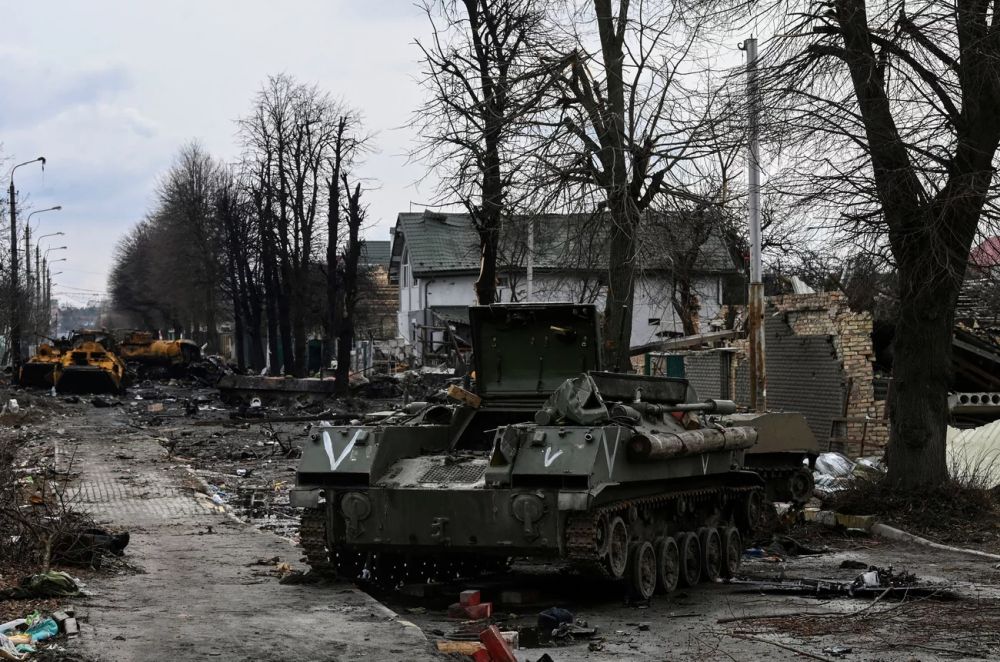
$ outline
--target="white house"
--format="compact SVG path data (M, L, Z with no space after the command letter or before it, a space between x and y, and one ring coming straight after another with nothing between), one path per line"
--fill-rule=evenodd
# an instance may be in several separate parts
M393 233L389 274L391 281L399 285L398 333L417 346L425 327L468 323L467 307L476 304L474 284L478 277L480 264L479 240L468 214L424 212L399 213ZM607 264L606 242L588 225L585 216L551 215L534 219L531 233L526 221L507 223L501 232L501 254L498 265L499 300L504 301L527 301L527 253L533 255L532 301L571 301L595 303L602 311L605 299ZM648 227L643 233L633 311L632 346L683 334L683 326L673 304L675 275L671 270L671 249L664 246L665 234ZM724 293L741 289L742 274L718 233L709 235L699 247L690 278L697 301L700 320L715 317L723 303Z

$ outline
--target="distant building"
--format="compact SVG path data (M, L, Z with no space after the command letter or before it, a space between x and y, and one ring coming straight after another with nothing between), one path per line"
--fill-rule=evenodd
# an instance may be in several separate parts
M423 335L449 324L468 324L467 307L476 303L474 286L480 271L479 238L467 213L399 213L393 233L389 280L399 286L398 332L419 350ZM594 218L582 215L548 215L531 220L507 223L501 232L498 271L499 300L505 301L527 301L528 223L532 223L533 245L532 301L572 301L596 303L601 310L605 301L608 268L607 242ZM667 237L688 236L679 222L670 233L659 231L666 216L643 228L633 310L632 346L684 333L673 299L675 280L671 254L676 248ZM709 234L698 248L694 267L688 275L695 295L697 315L702 319L716 317L734 281L742 284L742 272L718 232Z
M363 240L359 270L359 298L355 314L355 336L357 341L370 340L386 340L397 337L397 313L399 297L398 284L391 282L389 275L391 242L387 240L375 241Z

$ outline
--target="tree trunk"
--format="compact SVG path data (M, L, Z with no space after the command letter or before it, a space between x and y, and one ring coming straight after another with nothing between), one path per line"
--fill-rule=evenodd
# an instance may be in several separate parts
M272 253L265 249L264 258L265 300L267 331L268 357L267 356L268 373L272 375L279 374L280 367L278 364L279 344L277 301L280 295L278 291Z
M293 366L293 374L297 377L305 377L307 373L307 337L305 317L305 306L301 296L297 294L294 297L294 312L292 329L294 341L294 346L295 352Z
M895 487L911 490L943 483L948 477L946 458L946 432L949 416L947 399L951 378L952 342L955 292L949 292L947 287L919 287L925 278L905 273L901 270L899 276L901 287L894 350L892 393L890 415L891 424L888 454L888 482Z
M292 338L290 296L287 290L287 283L283 281L279 286L279 294L277 304L279 340L281 349L281 374L289 374L292 369L294 353Z
M672 301L674 309L681 321L684 335L694 335L699 333L699 316L700 304L697 296L694 292L689 278L679 277L675 285L675 295Z
M488 305L496 302L497 293L496 288L498 248L498 230L480 232L480 238L482 254L480 275L475 284L478 305Z
M234 345L238 369L241 373L245 371L246 365L246 361L244 335L244 318L237 297L234 297L233 314L233 318L234 324L233 328L234 338Z
M608 273L609 277L603 328L603 361L605 370L626 372L631 369L630 350L632 327L632 317L635 283L636 243L635 236L638 223L638 212L633 209L628 200L620 200L612 208Z

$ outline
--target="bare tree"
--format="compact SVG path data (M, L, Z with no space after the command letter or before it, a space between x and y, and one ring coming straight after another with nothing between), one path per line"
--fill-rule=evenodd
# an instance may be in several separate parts
M342 294L340 301L343 308L340 315L338 334L338 355L337 368L335 373L337 392L342 395L347 395L349 386L349 374L351 366L351 354L354 344L354 314L357 306L359 279L358 269L361 251L360 231L368 211L361 201L363 190L359 181L352 189L347 173L342 173L340 178L346 194L344 209L347 233L346 242L343 256L342 283Z
M428 43L416 41L423 54L424 85L429 96L413 120L424 138L415 155L424 159L440 175L442 203L459 203L469 211L480 240L481 270L475 286L478 303L485 304L496 301L497 266L502 220L517 210L519 173L529 151L523 145L548 85L552 84L554 67L542 58L545 20L544 4L538 0L432 0L423 5L434 31Z
M581 33L572 34L575 45L559 80L561 114L555 123L559 132L542 157L557 185L577 188L582 205L590 200L608 213L608 281L604 323L604 364L612 369L628 370L635 285L638 270L637 241L642 215L673 182L682 181L681 164L696 156L699 120L694 95L681 84L684 67L692 67L690 60L699 30L697 25L686 24L678 6L666 0L620 0L615 7L612 0L592 0L596 37ZM579 8L567 23L578 25L589 23L588 11Z
M784 3L760 2L758 6L778 12L767 19L781 22L780 34L764 52L763 91L771 121L787 132L782 146L789 188L798 188L804 204L825 215L845 236L866 249L887 248L898 274L898 302L892 392L888 482L909 491L946 481L945 438L955 305L977 229L995 217L996 176L994 168L1000 134L1000 5L980 0L885 2L862 0L801 1Z
M360 112L341 106L336 111L336 127L332 143L328 176L326 180L327 192L327 233L326 262L327 336L332 339L340 337L341 324L345 313L345 290L343 281L344 272L339 255L341 240L342 217L345 210L344 192L342 188L345 177L352 176L361 155L370 150L370 136L364 133ZM348 218L348 253L352 247L350 243L350 226L352 219ZM347 208L350 212L350 191L347 191ZM350 277L356 279L356 263Z
M311 272L319 245L317 241L317 216L327 194L331 152L338 137L337 106L328 95L314 87L299 83L287 74L270 77L256 97L253 113L240 121L240 132L245 151L246 170L256 175L254 202L259 207L264 279L267 287L269 327L276 316L277 334L285 366L296 375L305 375L307 319L313 297Z

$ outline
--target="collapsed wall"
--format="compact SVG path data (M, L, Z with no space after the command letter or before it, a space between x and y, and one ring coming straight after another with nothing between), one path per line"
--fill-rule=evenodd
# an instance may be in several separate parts
M852 456L882 454L888 439L884 400L876 398L874 383L871 313L851 311L844 295L838 292L783 295L768 298L765 316L765 360L767 372L767 403L770 410L803 413L822 449L832 448ZM682 353L684 375L692 382L700 397L728 397L745 406L750 405L748 347L746 339L738 339L725 348Z

